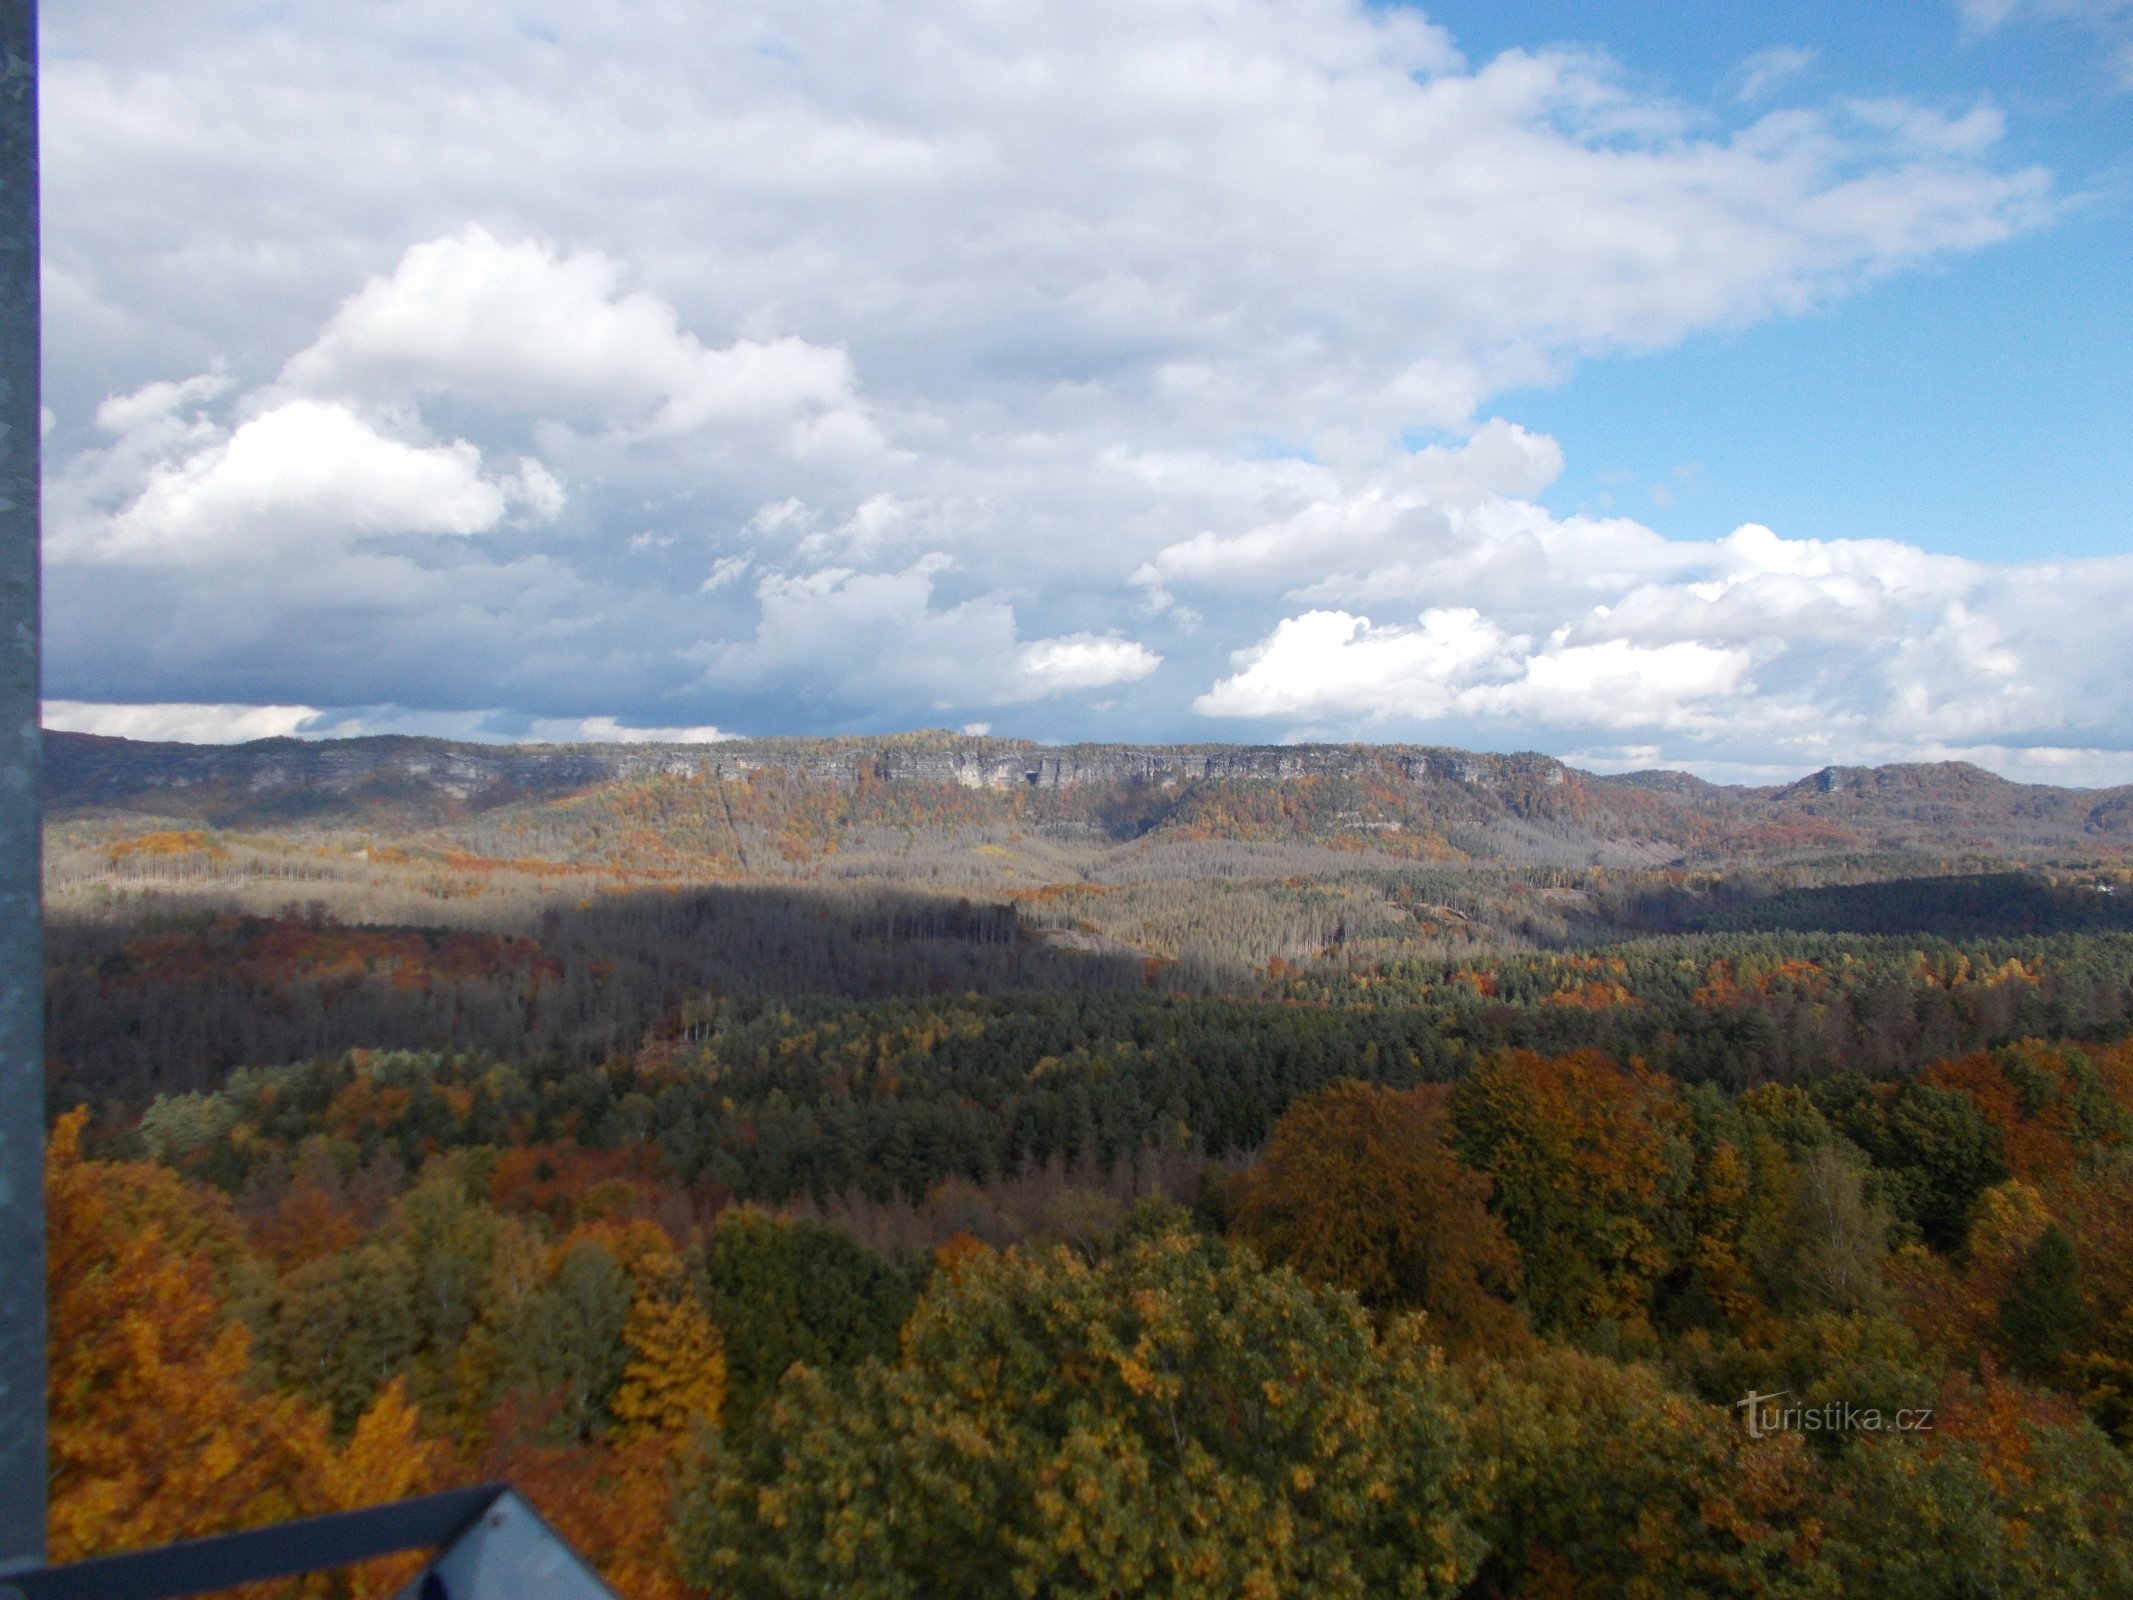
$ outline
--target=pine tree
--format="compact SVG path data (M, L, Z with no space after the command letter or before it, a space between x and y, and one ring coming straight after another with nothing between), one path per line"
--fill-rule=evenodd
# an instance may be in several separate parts
M2079 1288L2077 1262L2072 1242L2057 1224L2047 1227L2015 1275L1999 1306L1999 1331L2014 1369L2029 1377L2044 1378L2054 1375L2084 1333L2088 1316Z

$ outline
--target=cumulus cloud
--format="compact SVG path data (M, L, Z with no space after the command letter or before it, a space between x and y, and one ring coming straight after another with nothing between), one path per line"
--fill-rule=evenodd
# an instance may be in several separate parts
M64 528L53 552L61 560L180 565L254 560L274 548L315 549L328 540L369 533L474 534L495 527L515 501L536 516L552 516L562 507L562 489L537 461L525 461L516 475L485 477L479 449L462 439L439 445L414 444L390 437L342 405L295 399L264 412L187 456L153 465L137 498L99 525L78 523ZM160 425L168 413L121 404L119 419Z
M1069 29L1039 6L927 0L893 8L587 3L552 19L570 54L473 6L428 23L418 51L389 16L301 0L272 19L126 33L75 17L49 69L50 161L62 221L50 246L86 334L102 308L150 305L241 360L276 360L315 326L320 286L379 273L382 242L399 257L293 362L292 381L464 383L491 393L516 381L582 409L634 402L676 427L751 400L840 405L856 365L884 411L1013 407L1008 423L1083 421L1105 409L1172 436L1188 409L1203 427L1382 437L1412 425L1459 427L1485 396L1601 348L1661 345L1694 329L1801 306L1941 250L1968 247L2035 223L2050 209L2041 173L1890 137L1846 106L1783 112L1728 131L1638 90L1590 51L1513 51L1476 67L1413 11L1342 0L1222 0L1190 8L1095 0ZM222 296L187 288L205 254L221 269Z
M1161 665L1162 657L1141 643L1113 635L1099 636L1087 632L1039 640L1023 647L1017 658L1017 677L1039 696L1134 682L1150 675Z
M391 274L374 278L340 307L313 343L285 363L281 381L303 392L385 399L446 394L501 410L657 436L694 434L708 428L791 426L802 447L834 440L871 444L874 430L858 409L852 365L845 352L788 336L709 349L680 324L674 307L648 292L620 292L621 266L596 250L564 256L533 240L504 242L476 223L454 234L411 246Z
M1562 456L1557 441L1494 418L1459 446L1432 445L1400 458L1357 493L1342 493L1340 474L1326 469L1286 470L1278 502L1294 508L1278 518L1233 534L1207 530L1163 549L1134 572L1134 581L1154 589L1187 580L1249 586L1326 570L1330 564L1370 559L1397 560L1403 552L1434 543L1464 515L1490 514L1508 500L1539 492L1561 472ZM1365 585L1382 587L1375 575Z
M527 718L496 710L436 712L391 705L327 710L312 707L171 703L99 703L46 699L41 719L44 729L150 741L222 744L281 737L323 739L382 734L416 735L475 742L614 743L716 743L738 737L714 726L624 726L615 717Z
M752 564L748 558L736 556L724 556L716 559L707 575L699 586L699 593L710 593L738 581Z
M1424 611L1417 627L1373 626L1369 618L1319 610L1284 620L1265 641L1236 655L1238 671L1195 700L1194 709L1206 716L1417 723L1451 716L1503 718L1534 727L1675 728L1691 723L1699 706L1739 692L1749 665L1749 652L1690 641L1647 647L1618 638L1581 646L1556 642L1536 652L1529 638L1511 635L1470 607Z
M96 407L95 422L101 430L116 436L137 435L167 424L188 408L219 398L232 387L234 380L224 372L211 372L180 381L159 380L145 384L131 393L109 396Z
M2121 704L2130 675L2108 619L2133 600L2133 557L2002 567L1932 554L1894 541L1787 540L1756 524L1710 542L1664 540L1646 530L1599 530L1524 505L1439 539L1434 559L1403 564L1398 575L1415 588L1481 603L1430 607L1412 624L1317 608L1283 618L1193 704L1202 716L1378 733L1451 723L1499 730L1666 733L1668 742L1630 747L1735 771L1785 755L1798 767L1911 749L2006 751L2025 747L2085 751L2090 770L2133 774ZM1514 589L1500 580L1514 564L1521 575Z
M1507 638L1500 628L1471 608L1435 609L1422 614L1419 627L1374 627L1369 618L1338 611L1312 611L1282 621L1267 639L1236 654L1237 672L1194 701L1194 709L1205 716L1309 718L1358 715L1374 721L1401 715L1423 721L1445 715L1463 686L1478 676L1496 676L1510 669L1515 651L1529 641Z

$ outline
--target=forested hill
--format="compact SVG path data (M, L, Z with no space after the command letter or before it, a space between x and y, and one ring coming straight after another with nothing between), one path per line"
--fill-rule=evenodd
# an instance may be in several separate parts
M152 743L55 732L45 735L46 798L55 819L130 813L230 828L433 829L487 823L528 844L508 854L610 859L625 834L669 857L745 856L750 838L763 846L751 870L821 857L849 837L1002 829L1026 836L1118 843L1148 838L1306 843L1424 860L1490 859L1640 865L1864 850L2121 852L2133 846L2133 788L2078 790L2012 783L1964 763L1828 769L1787 786L1719 787L1672 771L1596 777L1539 754L1494 755L1415 745L1043 745L930 731L884 737L742 740L710 745L485 745L393 736L321 742L274 738L231 747Z

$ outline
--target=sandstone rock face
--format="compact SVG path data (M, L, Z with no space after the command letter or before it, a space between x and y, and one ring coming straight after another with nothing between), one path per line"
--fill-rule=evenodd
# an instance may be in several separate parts
M266 740L231 747L151 743L67 733L46 733L46 791L57 803L82 804L213 783L262 795L285 790L342 796L366 787L415 787L474 802L484 795L547 796L617 780L700 775L740 781L765 768L810 781L847 784L863 781L935 783L997 791L1148 784L1169 788L1200 781L1278 782L1306 777L1385 777L1483 788L1562 787L1577 776L1553 758L1531 754L1505 756L1414 746L1038 745L1025 741L969 737L735 741L711 745L487 745L391 736L332 741Z

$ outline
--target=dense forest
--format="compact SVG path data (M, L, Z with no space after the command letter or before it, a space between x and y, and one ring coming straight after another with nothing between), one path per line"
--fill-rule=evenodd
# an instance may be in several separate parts
M2048 851L1873 837L1860 809L1999 805L1999 790L1850 775L1759 805L1683 781L1573 795L1536 765L1491 768L1495 811L1380 768L1022 788L907 781L877 752L850 782L768 764L741 778L631 771L555 797L515 768L457 814L414 779L355 770L357 799L246 788L200 768L191 809L128 810L112 767L52 822L48 941L54 1555L65 1558L501 1476L515 1481L626 1595L1737 1596L2133 1594L2133 885L2108 829L2086 853L2066 846L2064 791L2025 792L2016 831L2062 828ZM1699 850L1755 832L1746 854L1643 862L1565 844L1603 808L1657 838L1662 801L1705 817ZM302 1592L390 1594L408 1567L388 1562Z

